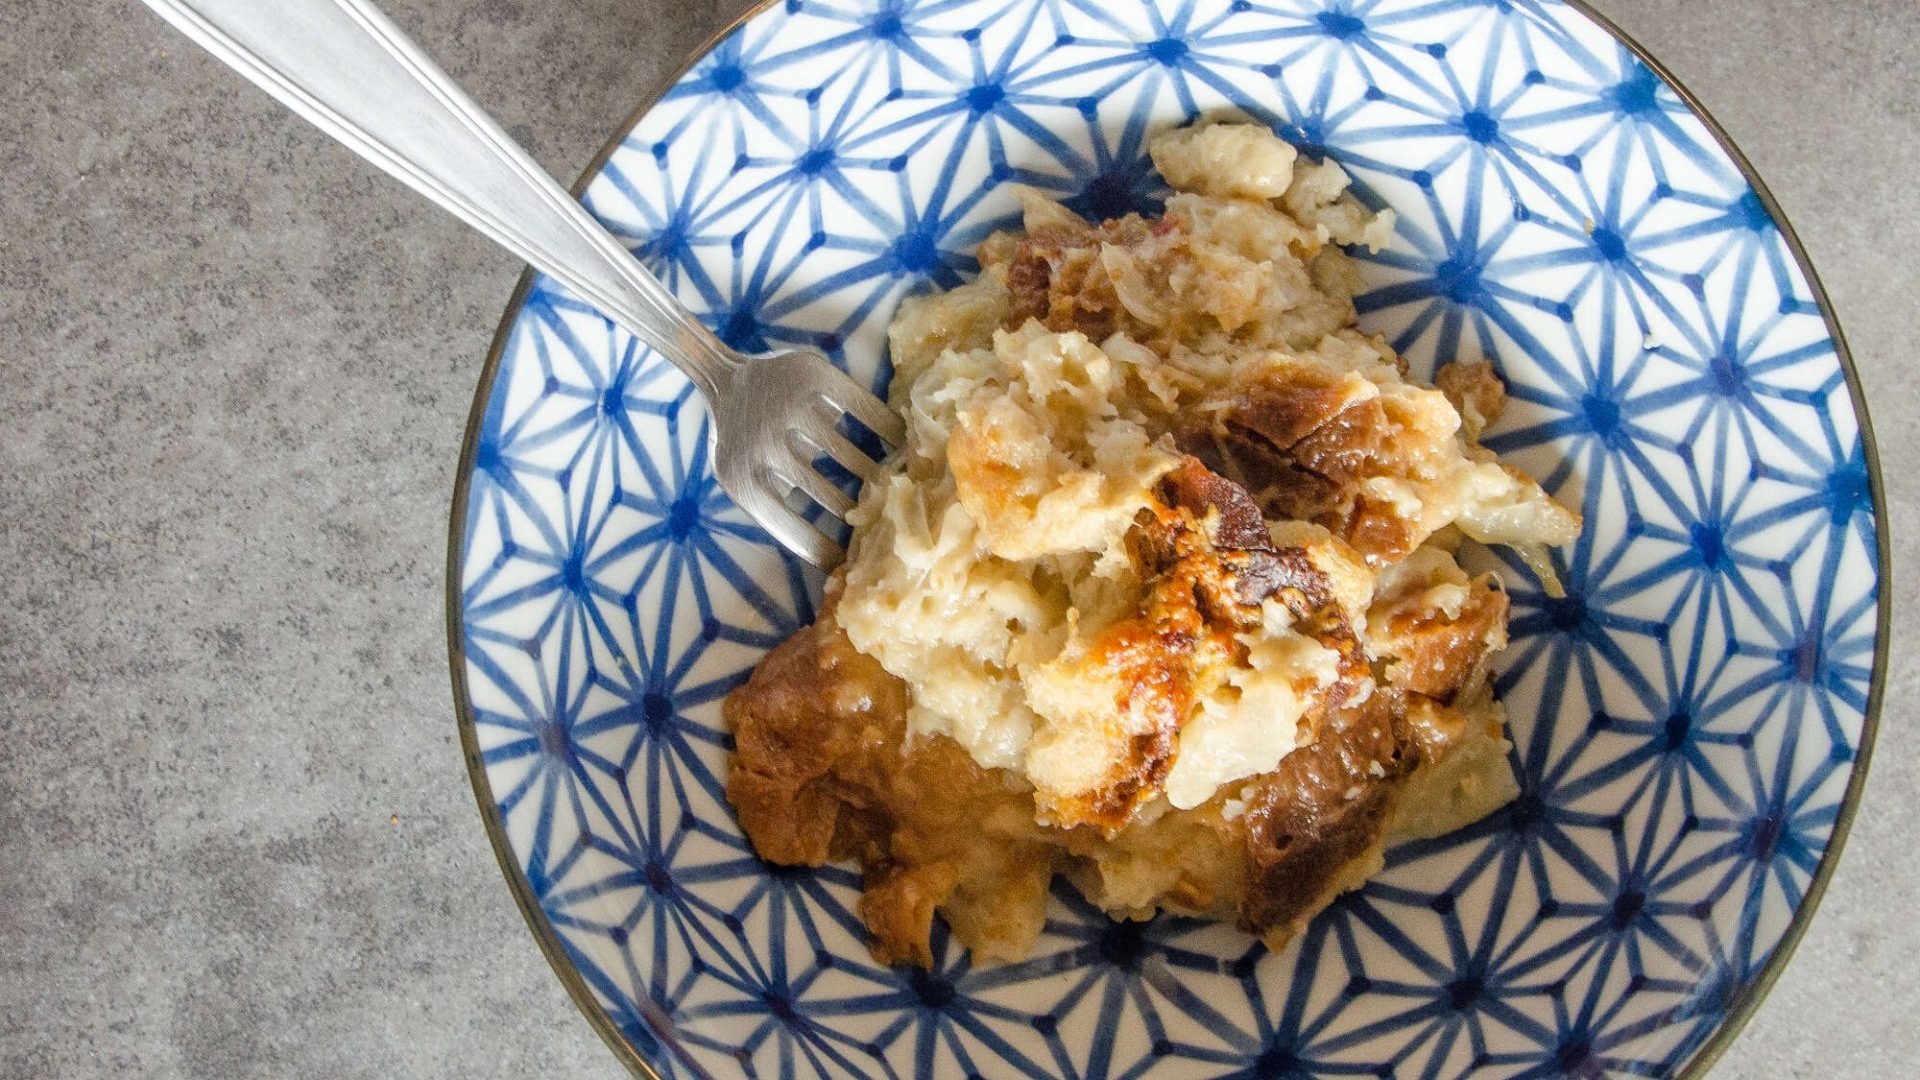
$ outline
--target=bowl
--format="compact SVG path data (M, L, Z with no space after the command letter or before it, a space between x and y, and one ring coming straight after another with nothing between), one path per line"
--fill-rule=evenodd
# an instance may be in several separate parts
M1175 918L1115 924L1061 887L1032 960L982 967L938 931L932 971L877 967L865 949L853 869L787 870L758 861L723 798L730 742L718 706L767 648L812 617L822 579L772 546L715 485L705 406L675 370L552 283L532 276L513 297L477 393L452 512L449 601L452 672L463 742L486 827L529 926L585 1014L634 1072L662 1076L1690 1076L1706 1069L1779 973L1830 875L1866 772L1886 656L1884 502L1858 384L1817 280L1772 199L1718 128L1651 60L1582 6L1525 0L1114 0L789 0L760 6L700 53L607 149L579 188L586 203L731 344L748 350L814 345L879 389L886 375L883 328L901 296L966 280L977 241L1014 218L1013 181L1057 191L1093 217L1157 207L1162 188L1144 158L1148 133L1202 114L1235 110L1346 166L1369 201L1399 212L1393 244L1363 263L1362 328L1385 333L1421 372L1458 355L1495 360L1514 400L1487 442L1586 513L1585 534L1561 557L1562 598L1510 567L1513 642L1500 673L1523 795L1464 832L1395 849L1381 877L1336 904L1279 955L1228 927Z

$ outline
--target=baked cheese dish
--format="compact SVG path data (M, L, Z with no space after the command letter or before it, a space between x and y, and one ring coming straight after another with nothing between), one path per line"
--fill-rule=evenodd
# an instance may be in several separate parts
M1024 229L985 241L976 281L904 303L891 326L891 404L907 419L908 440L860 494L847 561L831 578L820 619L772 651L725 705L737 747L728 793L757 852L777 864L856 860L865 874L861 911L882 961L926 964L935 913L981 958L1016 959L1032 949L1056 873L1116 918L1144 918L1162 910L1232 921L1278 948L1332 899L1375 873L1392 838L1439 835L1488 815L1517 793L1488 665L1506 643L1508 599L1493 575L1470 576L1455 559L1462 542L1510 545L1554 588L1545 549L1576 537L1580 518L1477 442L1505 405L1505 387L1485 361L1453 361L1423 386L1382 338L1356 329L1354 245L1378 248L1393 232L1392 212L1366 209L1336 162L1308 160L1262 125L1218 122L1164 132L1150 144L1154 165L1175 190L1162 216L1089 223L1037 192L1023 189Z

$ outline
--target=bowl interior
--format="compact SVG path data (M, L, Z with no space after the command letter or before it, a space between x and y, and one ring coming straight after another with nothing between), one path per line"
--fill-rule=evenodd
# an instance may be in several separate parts
M585 194L590 207L735 346L816 345L880 387L885 323L903 294L965 279L975 242L1012 218L1015 180L1059 192L1096 217L1159 205L1143 142L1157 127L1232 108L1341 163L1401 221L1392 248L1366 260L1361 326L1385 334L1423 371L1459 355L1494 359L1514 399L1488 442L1586 513L1585 534L1560 560L1569 595L1554 600L1501 560L1515 603L1501 682L1525 794L1511 807L1463 833L1397 849L1379 880L1339 902L1284 954L1270 955L1233 929L1178 919L1115 925L1062 888L1033 960L982 969L941 939L932 973L876 968L865 953L853 871L773 869L755 859L723 799L729 745L718 704L766 649L811 617L820 579L777 551L714 485L705 407L670 365L540 278L511 315L477 411L456 535L456 678L481 797L536 926L634 1054L662 1074L1168 1076L1675 1074L1751 998L1815 884L1863 753L1878 646L1877 486L1835 337L1793 249L1741 169L1672 88L1582 12L1556 4L1391 0L1357 5L1009 0L838 5L795 0L763 9L701 58L615 148Z

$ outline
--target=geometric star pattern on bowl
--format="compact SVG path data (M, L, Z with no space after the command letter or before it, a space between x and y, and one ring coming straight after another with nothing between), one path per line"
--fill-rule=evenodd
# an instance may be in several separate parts
M1400 215L1392 245L1363 259L1362 328L1387 335L1421 373L1458 355L1495 361L1513 400L1486 442L1586 514L1585 532L1556 558L1568 595L1550 599L1518 566L1481 552L1513 594L1512 645L1500 666L1522 796L1463 832L1397 848L1380 878L1338 902L1278 956L1230 928L1182 918L1114 924L1062 886L1032 960L979 968L938 930L932 971L877 967L866 954L853 870L772 868L756 859L723 798L729 742L718 705L766 649L813 616L820 578L779 551L715 486L706 407L676 370L542 277L512 310L477 402L454 520L451 611L457 700L484 814L532 924L583 1004L635 1064L668 1076L1673 1076L1744 1011L1807 909L1869 749L1882 637L1877 477L1841 346L1800 258L1746 173L1672 86L1584 12L1558 3L948 0L920 3L792 1L762 9L707 51L613 149L584 192L587 205L732 346L754 351L811 345L881 389L885 324L901 296L966 280L978 240L1017 218L1009 182L1035 184L1094 217L1157 208L1163 191L1144 157L1150 131L1230 108L1347 167L1365 198Z

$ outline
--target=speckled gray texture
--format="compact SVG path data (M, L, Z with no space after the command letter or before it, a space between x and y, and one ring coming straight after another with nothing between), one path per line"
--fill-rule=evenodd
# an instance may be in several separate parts
M0 50L0 284L0 1009L0 1077L489 1077L618 1075L618 1066L564 996L514 909L479 823L457 746L446 681L442 582L446 512L470 392L517 266L265 99L130 3L8 0ZM1603 9L1671 66L1734 133L1793 219L1834 297L1872 401L1897 539L1920 531L1920 381L1912 377L1920 242L1920 5L1910 0L1604 0ZM1918 692L1913 665L1895 661L1879 755L1844 865L1791 968L1715 1074L1727 1080L1911 1077L1920 999L1920 876L1910 838L1920 790L1920 748L1905 734ZM736 14L740 0L393 0L388 9L558 174L570 178L677 59ZM1895 656L1913 644L1914 576L1895 581Z

